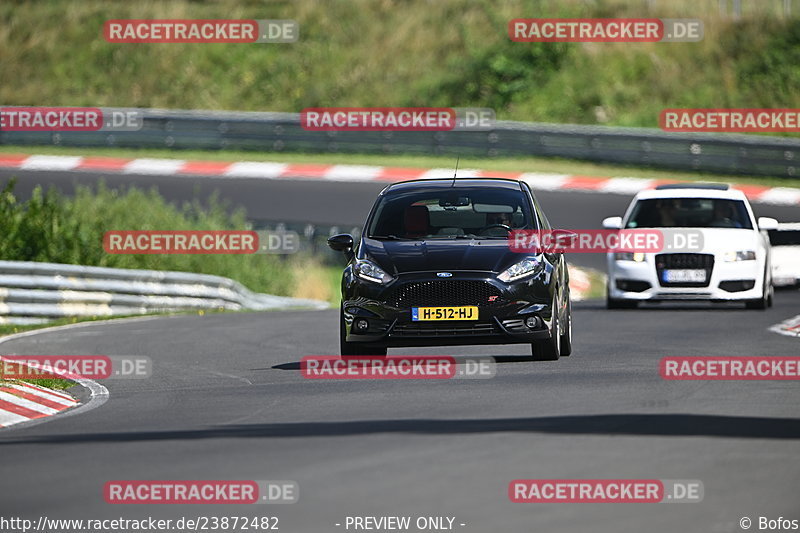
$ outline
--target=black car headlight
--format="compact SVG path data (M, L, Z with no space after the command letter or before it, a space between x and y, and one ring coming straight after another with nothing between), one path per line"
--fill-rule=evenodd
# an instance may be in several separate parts
M374 263L365 259L361 259L356 262L354 269L355 275L364 280L380 284L388 284L392 279L392 277Z
M498 279L506 283L518 280L534 274L539 268L541 264L537 258L529 257L513 265L498 275Z

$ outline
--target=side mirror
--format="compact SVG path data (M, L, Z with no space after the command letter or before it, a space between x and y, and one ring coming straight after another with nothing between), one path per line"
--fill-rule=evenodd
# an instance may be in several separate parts
M352 251L354 243L352 235L348 234L338 234L328 238L327 243L330 248L336 251L343 252L348 252Z
M602 223L603 228L608 229L621 229L622 223L622 217L616 216L614 217L608 217L603 220Z
M778 222L776 219L768 217L759 217L757 221L758 227L760 230L769 231L778 229Z

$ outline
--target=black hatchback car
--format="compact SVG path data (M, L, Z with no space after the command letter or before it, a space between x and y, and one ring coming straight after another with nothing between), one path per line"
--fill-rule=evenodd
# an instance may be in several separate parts
M385 355L388 347L529 343L535 360L555 360L571 353L571 307L567 266L563 254L547 250L521 254L511 249L508 237L513 230L551 230L548 222L526 182L491 178L408 180L390 185L381 192L367 218L362 236L356 244L349 234L336 235L327 240L330 248L346 253L349 262L343 272L340 329L341 355Z

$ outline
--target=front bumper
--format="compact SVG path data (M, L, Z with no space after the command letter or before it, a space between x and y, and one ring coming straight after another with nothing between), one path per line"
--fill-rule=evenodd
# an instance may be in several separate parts
M553 296L550 290L549 274L543 272L525 279L506 284L496 279L492 274L469 272L454 272L451 279L441 280L432 272L427 272L401 275L389 285L383 286L352 277L346 271L342 311L347 341L388 347L529 343L537 339L550 338ZM474 306L478 307L478 320L412 321L412 307ZM531 316L537 321L534 328L527 327L524 321ZM354 327L354 321L364 319L368 327Z
M610 298L616 299L648 301L685 300L736 301L751 300L761 298L764 284L764 258L760 257L756 260L727 262L720 256L714 256L713 261L707 268L708 275L706 283L671 284L660 281L654 254L645 254L645 260L641 262L614 259L613 254L608 254L608 294Z
M774 287L785 287L789 286L800 285L800 272L792 271L789 269L783 269L773 265L772 276L772 282Z

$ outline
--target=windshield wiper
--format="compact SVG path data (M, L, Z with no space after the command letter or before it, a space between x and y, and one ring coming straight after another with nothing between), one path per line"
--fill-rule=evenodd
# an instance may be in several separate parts
M463 235L454 235L450 237L460 239L488 240L499 239L505 240L509 238L507 236L489 235L484 235L467 234Z
M370 236L368 237L373 239L380 240L399 240L403 241L410 240L415 240L415 239L399 237L395 235L388 235L384 236Z

